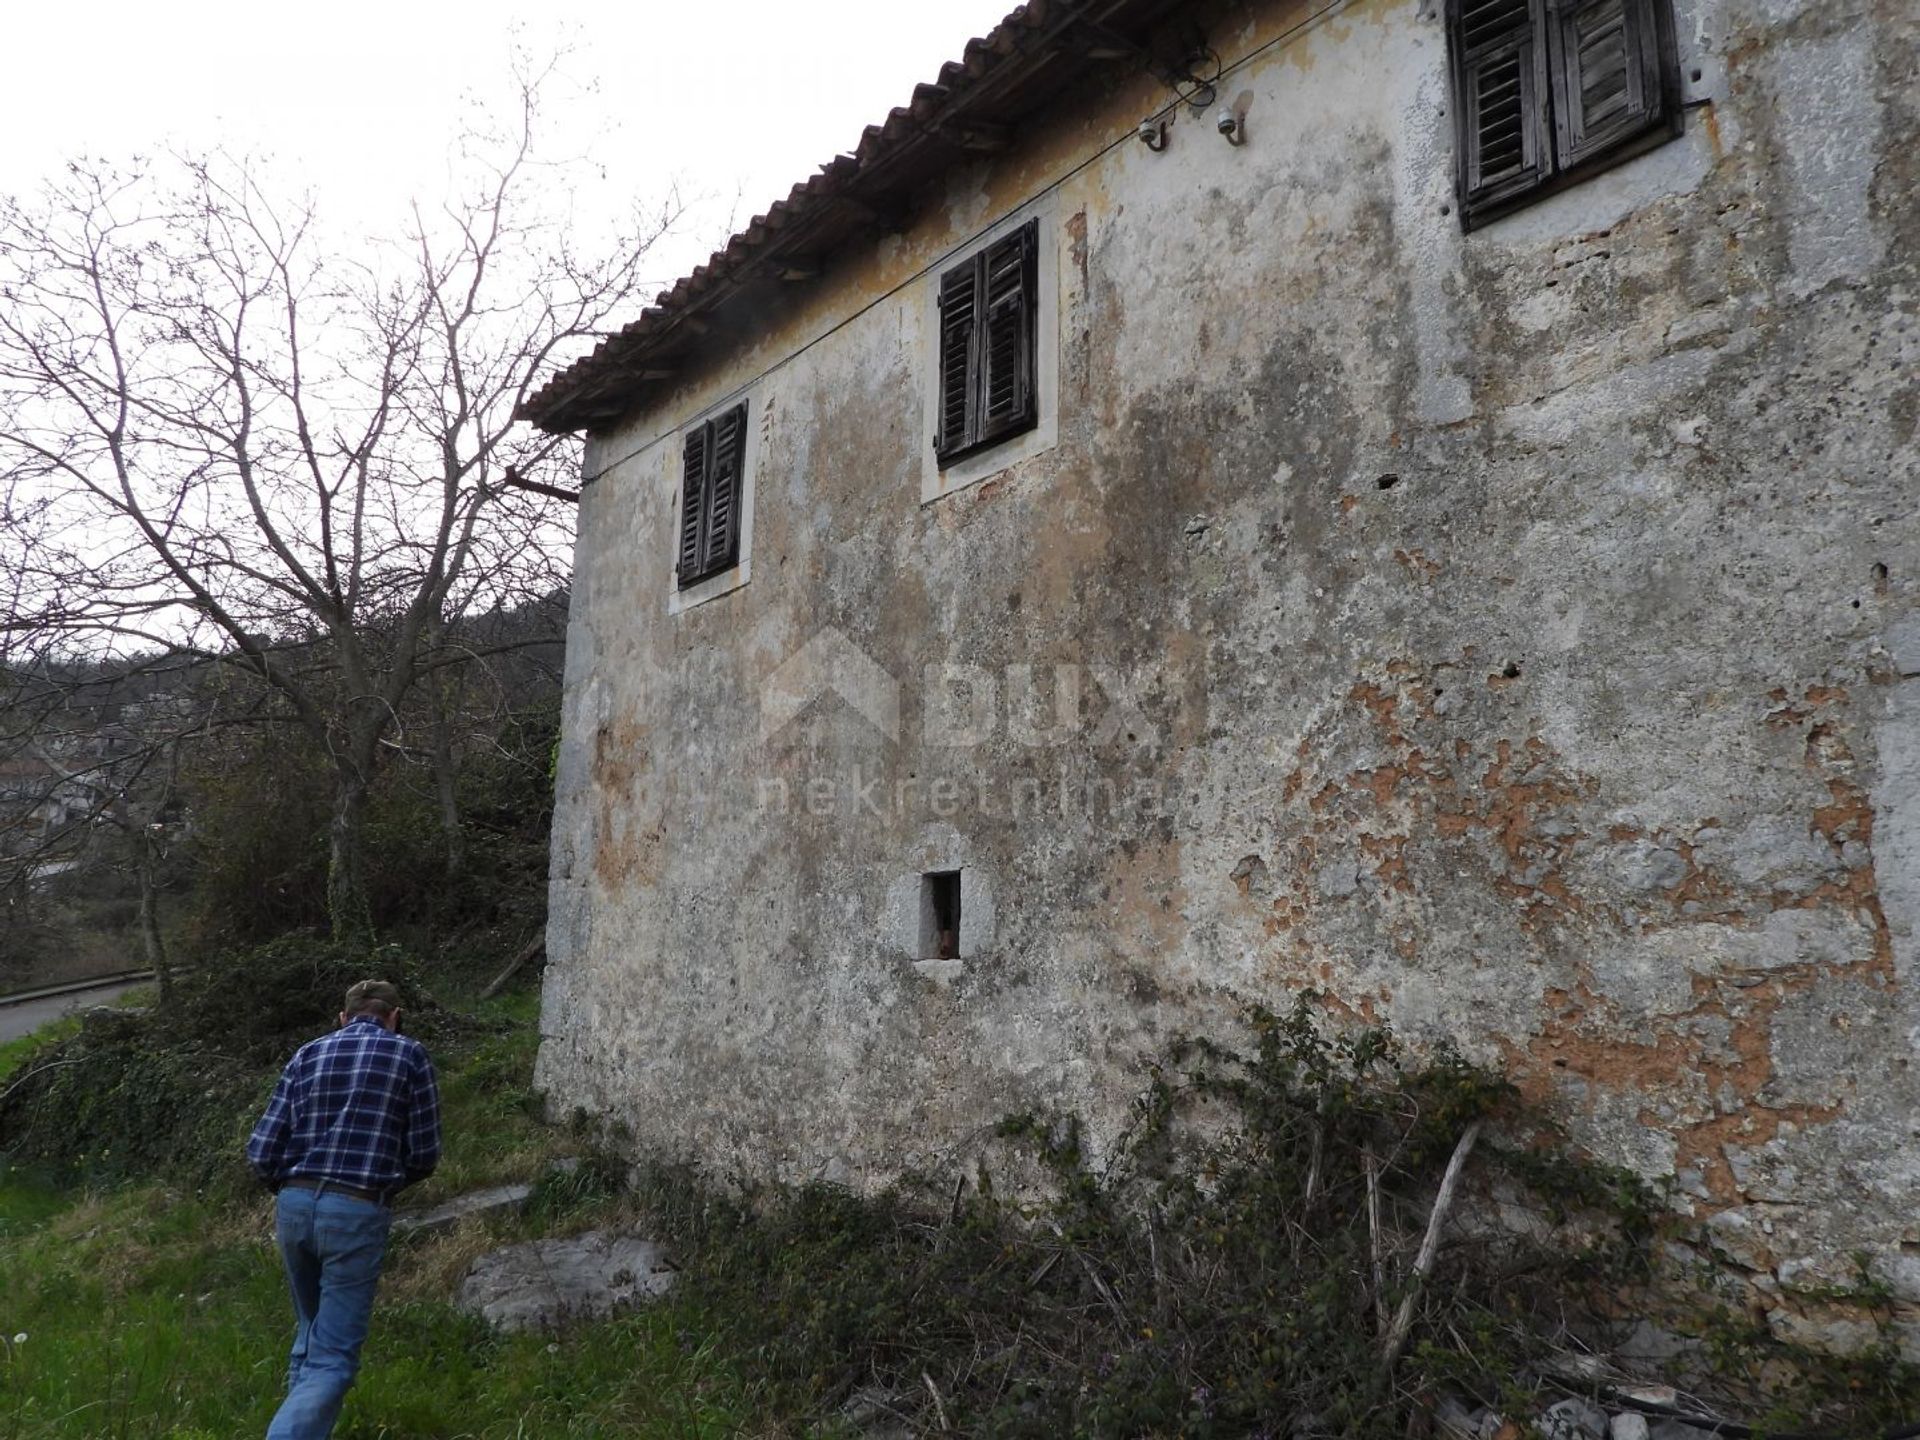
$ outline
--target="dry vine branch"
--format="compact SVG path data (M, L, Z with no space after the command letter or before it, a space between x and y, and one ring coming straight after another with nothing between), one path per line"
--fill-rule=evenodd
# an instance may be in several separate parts
M47 1062L23 1074L4 1091L0 1093L0 1103L3 1103L30 1081L40 1075L52 1070L80 1063L80 1057Z
M542 931L528 941L501 972L483 989L479 998L486 1000L494 998L511 978L529 961L545 949L545 935Z
M1382 1226L1380 1207L1379 1171L1377 1160L1369 1146L1363 1153L1363 1165L1365 1177L1374 1305L1378 1327L1383 1336L1387 1333L1389 1318L1387 1306Z
M1446 1217L1453 1203L1466 1160L1479 1136L1484 1121L1477 1119L1467 1125L1455 1147L1439 1187L1424 1236L1408 1279L1408 1287L1382 1345L1380 1370L1383 1378L1389 1375L1403 1348L1411 1328L1415 1306L1435 1259Z

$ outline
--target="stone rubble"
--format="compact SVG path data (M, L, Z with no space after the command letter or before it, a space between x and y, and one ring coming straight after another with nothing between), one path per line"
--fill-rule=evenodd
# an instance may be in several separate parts
M1440 1397L1432 1414L1436 1440L1516 1440L1535 1433L1545 1440L1713 1440L1712 1430L1667 1418L1653 1419L1632 1410L1612 1411L1589 1399L1569 1398L1553 1403L1527 1424L1515 1423L1488 1406L1472 1406L1451 1395Z
M1557 1402L1548 1408L1540 1421L1540 1429L1545 1440L1609 1440L1610 1418L1607 1412L1589 1401L1577 1398L1571 1398Z

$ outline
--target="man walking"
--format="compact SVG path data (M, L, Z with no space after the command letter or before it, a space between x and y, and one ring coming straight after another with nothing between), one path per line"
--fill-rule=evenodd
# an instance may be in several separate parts
M424 1047L399 1033L400 992L389 982L368 979L350 987L338 1029L302 1047L287 1065L247 1147L248 1160L260 1178L277 1192L277 1236L297 1316L285 1399L270 1426L267 1440L327 1440L357 1371L391 1221L390 1200L400 1190L432 1173L441 1145L437 1083Z

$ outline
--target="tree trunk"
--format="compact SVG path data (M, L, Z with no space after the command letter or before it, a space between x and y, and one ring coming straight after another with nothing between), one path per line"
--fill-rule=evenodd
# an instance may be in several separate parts
M465 854L456 786L456 774L451 734L451 724L438 679L428 681L434 697L435 721L433 729L433 766L444 845L444 868L448 879L458 876L464 868Z
M364 873L364 839L368 785L364 770L344 759L336 770L333 806L329 832L329 862L327 884L327 905L332 939L341 944L370 944L374 935Z
M432 716L432 764L444 849L444 872L449 879L457 877L464 868L465 852L457 794L453 739L453 706L450 702L448 670L437 667L425 675L424 684ZM445 647L447 628L443 618L436 618L427 628L423 637L430 651Z
M172 979L168 955L158 918L157 850L158 842L154 826L150 824L142 827L138 840L139 909L138 921L147 963L155 973L160 1003L164 1006L172 998Z
M160 1003L164 1006L172 999L173 987L170 960L158 916L158 875L165 835L165 820L178 779L181 742L177 739L168 746L164 785L150 806L136 838L140 893L139 924L148 964L155 972Z

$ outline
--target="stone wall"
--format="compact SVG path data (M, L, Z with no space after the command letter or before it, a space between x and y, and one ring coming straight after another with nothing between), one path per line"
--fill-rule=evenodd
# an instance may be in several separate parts
M1455 218L1439 7L1381 0L1311 20L1299 5L1218 10L1208 36L1227 62L1275 42L1224 86L1247 110L1242 147L1182 111L1161 155L1129 137L1166 94L1145 76L1089 85L1004 157L954 174L913 227L841 262L664 404L589 442L568 664L540 1078L555 1104L626 1121L641 1142L746 1173L868 1182L964 1154L996 1117L1031 1105L1081 1112L1109 1142L1152 1057L1183 1031L1231 1034L1242 1005L1322 988L1333 1008L1508 1068L1600 1151L1676 1184L1764 1289L1842 1279L1863 1247L1908 1300L1920 1298L1914 921L1920 917L1920 571L1915 309L1920 22L1911 3L1679 0L1688 107L1682 139L1468 236ZM1038 211L1058 293L1055 430L1011 465L928 485L931 294L943 257L1000 221ZM670 604L678 428L738 391L752 422L750 576L701 604ZM920 875L955 868L964 876L961 957L931 959L921 938Z

